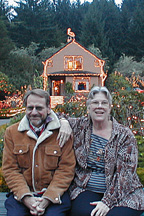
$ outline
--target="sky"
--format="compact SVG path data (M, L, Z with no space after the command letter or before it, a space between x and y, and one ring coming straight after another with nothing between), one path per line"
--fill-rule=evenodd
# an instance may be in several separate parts
M11 5L16 5L15 0L8 0L10 6ZM122 0L115 0L116 4L121 4ZM91 2L93 0L87 0ZM83 0L80 1L83 2ZM16 0L16 1L17 1L18 0Z

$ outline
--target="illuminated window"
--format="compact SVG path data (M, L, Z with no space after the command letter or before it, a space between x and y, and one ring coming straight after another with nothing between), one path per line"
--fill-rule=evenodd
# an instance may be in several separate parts
M78 85L78 90L82 91L80 90L86 90L86 82L79 82Z
M64 66L65 70L83 70L83 60L82 56L65 56L64 59Z
M73 82L73 88L75 92L89 92L90 82L90 78L86 77L74 77Z

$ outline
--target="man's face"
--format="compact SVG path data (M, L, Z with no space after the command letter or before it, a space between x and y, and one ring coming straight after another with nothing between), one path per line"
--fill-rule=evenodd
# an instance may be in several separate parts
M26 114L27 117L31 124L35 126L36 127L40 127L43 123L47 116L50 112L50 107L48 107L46 106L46 102L45 98L40 97L36 95L29 95L27 99Z

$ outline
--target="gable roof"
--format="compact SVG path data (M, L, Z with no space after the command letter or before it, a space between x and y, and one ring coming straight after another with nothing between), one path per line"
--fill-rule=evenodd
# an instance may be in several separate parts
M74 40L73 40L67 44L55 53L47 59L46 59L44 64L50 59L54 57L56 55L57 55L62 51L73 43L80 47L82 49L86 52L88 53L95 58L101 61L101 64L102 62L104 66L105 61L99 58L94 54L85 48L79 43Z

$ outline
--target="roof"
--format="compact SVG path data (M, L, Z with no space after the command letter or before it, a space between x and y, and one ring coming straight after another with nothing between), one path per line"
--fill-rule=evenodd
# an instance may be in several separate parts
M81 48L86 52L87 52L95 58L101 60L101 63L102 61L104 65L105 61L99 58L94 54L88 50L79 43L74 40L72 40L72 41L68 43L63 47L51 56L47 59L44 61L46 62L53 57L58 54L64 49L69 46L73 43L77 45Z
M48 73L47 76L53 76L51 75L56 76L78 76L82 75L87 76L85 75L90 76L90 75L95 76L100 76L100 74L98 73L86 71L60 71L56 72Z

